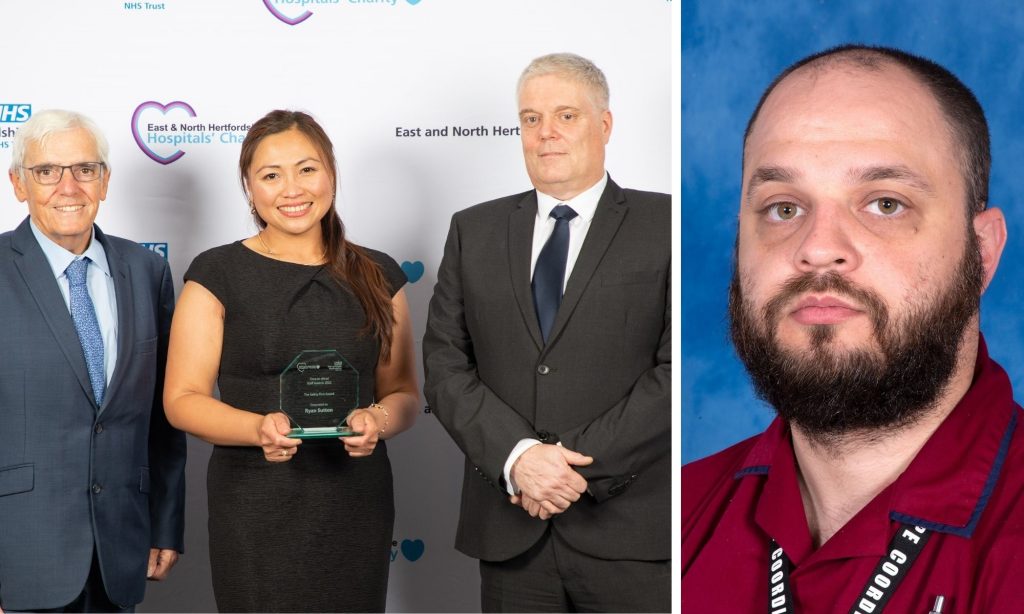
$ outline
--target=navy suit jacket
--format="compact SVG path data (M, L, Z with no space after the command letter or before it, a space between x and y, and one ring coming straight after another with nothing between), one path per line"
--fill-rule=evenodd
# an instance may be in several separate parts
M26 219L14 231L0 234L0 541L0 606L6 609L25 610L62 607L75 599L84 587L95 547L108 595L115 604L132 605L143 600L150 547L183 549L185 436L168 425L162 407L162 379L174 299L169 267L164 259L133 242L103 234L97 226L94 234L106 251L117 300L118 358L101 407L96 406L79 337L52 271Z
M528 550L550 527L578 550L605 559L663 560L671 557L671 278L671 207L669 195L623 189L609 179L574 267L547 343L542 338L532 298L530 262L537 203L535 190L475 206L454 214L431 303L423 348L426 376L425 395L434 413L466 455L457 548L468 555L488 561L504 561ZM588 494L548 522L536 519L509 503L502 476L503 465L516 442L524 438L543 438L545 434L555 434L566 447L594 457L593 465L577 469L588 482Z

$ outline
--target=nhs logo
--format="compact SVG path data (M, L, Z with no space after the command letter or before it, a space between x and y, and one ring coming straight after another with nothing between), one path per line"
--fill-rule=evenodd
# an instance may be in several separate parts
M166 260L168 257L168 243L164 242L140 242L140 245L161 256Z
M26 121L31 117L33 107L29 104L15 103L0 103L0 123L22 123Z

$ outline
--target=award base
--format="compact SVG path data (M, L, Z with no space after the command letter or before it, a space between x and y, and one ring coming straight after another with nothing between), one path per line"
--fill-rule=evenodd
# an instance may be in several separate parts
M352 430L346 425L340 425L335 427L297 428L293 428L286 436L290 438L308 439L331 438L358 436L363 434Z

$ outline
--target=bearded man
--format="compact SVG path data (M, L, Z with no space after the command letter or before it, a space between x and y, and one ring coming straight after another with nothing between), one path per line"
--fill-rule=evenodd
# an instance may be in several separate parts
M930 61L892 48L842 46L805 58L784 71L766 90L747 127L744 144L742 196L730 304L731 336L759 394L779 415L764 433L682 468L682 608L684 612L852 612L1011 612L1024 605L1023 556L1024 431L1007 374L989 357L979 329L979 298L994 276L1007 237L1003 213L987 206L990 153L987 123L977 99L951 72Z

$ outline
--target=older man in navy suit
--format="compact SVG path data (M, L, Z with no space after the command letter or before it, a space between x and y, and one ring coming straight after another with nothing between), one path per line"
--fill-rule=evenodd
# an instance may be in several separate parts
M162 409L160 392L174 297L169 267L162 258L132 242L102 233L94 223L100 202L104 201L110 177L107 142L93 122L72 111L43 111L24 124L15 138L9 175L18 201L28 203L29 217L14 230L0 235L0 349L0 527L0 607L10 610L55 611L131 611L143 598L146 579L163 579L183 549L184 470L186 450L185 436L168 425Z

